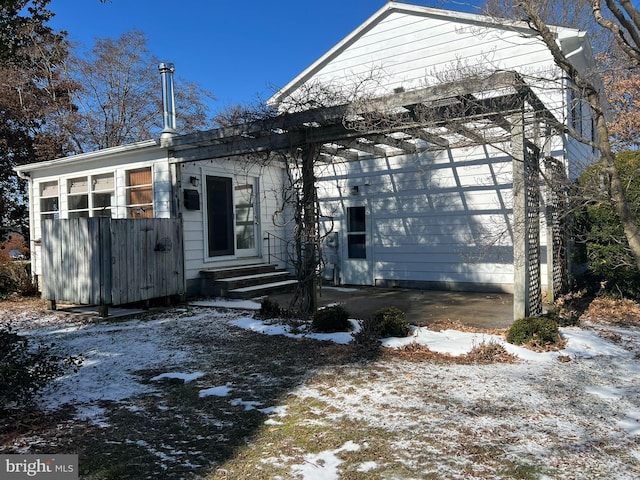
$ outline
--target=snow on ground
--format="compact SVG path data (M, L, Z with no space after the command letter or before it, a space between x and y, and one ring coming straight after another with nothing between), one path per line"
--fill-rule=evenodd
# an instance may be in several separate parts
M337 456L342 452L355 452L360 450L360 446L349 440L341 447L335 450L329 451L324 451L317 454L308 454L304 455L304 464L292 465L291 470L293 474L301 476L306 480L325 480L335 478L339 478L339 473L338 468L343 461Z
M559 352L536 352L506 343L502 336L447 330L437 332L415 327L409 337L384 339L383 346L396 348L415 343L428 346L430 350L455 356L467 353L477 345L490 342L502 345L521 360L513 364L467 365L415 362L401 365L378 361L375 368L358 366L330 367L318 372L334 379L331 386L320 380L302 385L291 393L306 403L330 404L316 413L312 422L320 428L345 419L381 426L391 432L403 432L394 447L398 461L422 472L425 476L438 475L448 478L459 478L459 472L470 469L475 473L463 478L487 478L493 475L491 462L480 455L465 456L461 452L469 448L490 451L497 444L514 463L548 466L562 478L633 478L640 475L640 360L637 355L640 344L637 329L618 329L616 334L627 341L628 350L600 336L595 330L572 327L560 329L567 345ZM291 466L291 472L305 480L338 478L343 448L304 455L304 463ZM241 317L232 324L264 334L300 337L301 333L284 326ZM374 472L380 467L374 459L368 459L365 447L358 471ZM286 415L286 411L276 418L272 416L264 423L276 426ZM353 389L362 377L367 377L365 388ZM274 458L274 465L285 462L286 458ZM343 334L334 334L337 341L344 342ZM333 340L328 334L323 340ZM353 450L361 447L352 443Z
M191 301L188 305L199 307L207 307L226 308L233 309L256 310L260 310L261 304L257 302L249 300L240 300L217 298L195 301Z
M322 341L329 341L340 344L349 344L353 339L351 332L319 333L301 332L289 326L278 323L267 322L245 317L229 322L232 324L248 330L269 335L283 335L292 338L307 338ZM358 328L358 324L355 320L351 320L354 331Z
M390 361L319 368L315 378L291 391L291 396L331 404L318 415L328 423L346 418L377 426L402 437L392 446L398 461L422 470L426 477L434 472L445 477L466 468L477 469L477 478L487 478L487 465L460 453L461 431L481 447L491 442L501 445L501 455L535 464L554 466L562 475L558 478L631 478L640 476L640 330L615 326L607 331L619 340L615 343L597 334L602 329L562 328L567 344L560 352L537 353L505 343L501 336L448 330L437 332L417 327L408 338L384 340L385 347L395 348L414 342L429 346L432 351L460 355L482 342L497 342L522 360L514 364L460 365L453 363ZM77 373L69 373L41 396L42 407L53 410L68 402L76 407L78 416L107 428L109 416L101 406L101 401L123 402L141 394L158 392L158 384L166 379L200 383L206 372L188 338L213 331L219 340L239 328L265 334L347 343L352 338L350 333L312 334L252 318L246 313L207 308L173 309L161 315L115 322L89 323L53 314L15 318L12 324L21 334L56 345L57 352L83 356L84 363ZM367 445L348 441L338 449L305 454L303 463L289 463L291 475L304 480L340 478L341 453L358 451L363 457L356 470L369 473L381 468L375 458L367 458ZM278 426L288 415L287 405L270 405L240 397L232 384L201 386L199 397L215 396L228 399L229 404L265 413L267 425ZM153 370L152 382L142 382L139 371ZM264 458L264 463L287 464L286 458ZM337 380L327 386L320 380L330 372Z
M191 327L202 323L209 325L213 322L227 321L233 314L206 309L193 315L187 310L178 309L165 316L156 317L152 320L140 319L113 322L87 323L71 317L66 318L53 314L47 314L41 319L19 321L15 326L21 333L45 344L54 344L57 353L65 355L82 355L82 365L77 373L71 373L57 380L43 395L42 406L48 410L54 410L68 403L76 406L78 418L91 420L106 427L105 412L99 405L102 400L117 402L156 390L154 385L141 383L140 378L136 373L142 370L162 368L166 370L151 380L157 381L163 378L179 378L185 381L192 381L205 375L197 370L193 372L174 372L194 360L190 346L181 340L181 336Z

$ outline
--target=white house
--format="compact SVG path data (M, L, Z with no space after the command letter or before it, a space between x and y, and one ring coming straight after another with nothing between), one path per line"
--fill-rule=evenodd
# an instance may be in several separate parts
M508 146L500 143L466 148L446 148L408 155L370 155L346 162L331 162L319 171L323 207L334 214L334 229L340 234L327 253L344 283L353 284L412 286L469 289L512 290L514 276L511 232L512 162ZM466 77L502 71L519 72L559 122L569 123L588 138L593 134L589 113L573 97L546 47L525 25L481 16L393 2L389 2L368 20L289 83L271 101L281 103L315 82L347 91L369 89L366 93L383 94L416 89ZM562 164L572 179L595 157L595 152L567 136L557 135L546 140L544 156L552 157ZM559 45L583 72L593 68L593 58L584 32L556 27Z
M573 179L597 153L552 128L553 119L590 137L593 128L588 112L554 64L549 51L525 25L476 15L389 1L371 17L278 92L270 101L283 109L315 90L331 91L351 101L356 93L394 103L396 109L415 114L417 105L427 107L432 115L457 108L458 118L423 118L405 129L380 129L379 125L348 138L317 135L325 160L316 165L319 198L324 218L327 277L344 284L498 291L513 291L518 280L518 223L514 218L514 197L524 156L533 156L537 166L553 158L554 170ZM20 175L29 179L31 236L35 272L40 276L39 246L42 219L105 216L116 218L158 217L183 219L185 290L192 295L201 291L201 270L215 266L265 262L269 251L264 239L288 235L280 211L286 178L282 164L257 162L254 155L291 145L297 127L323 126L322 120L306 121L302 111L281 128L257 125L170 136L16 168ZM579 70L592 69L593 59L585 33L567 28L554 28L560 46ZM540 245L541 285L549 284L545 270L550 220L543 215L547 207L554 209L547 191L534 206L536 223L542 227L534 235ZM526 100L518 109L509 103L526 89ZM273 142L276 135L287 139Z

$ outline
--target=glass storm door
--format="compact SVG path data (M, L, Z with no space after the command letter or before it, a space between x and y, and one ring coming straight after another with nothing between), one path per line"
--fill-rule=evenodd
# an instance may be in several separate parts
M208 253L209 257L233 255L235 250L234 245L233 194L232 179L227 177L207 176L206 179L208 246Z
M255 200L256 199L254 184L244 184L234 186L235 218L235 228L236 254L239 256L253 256L257 255L257 242L259 222Z

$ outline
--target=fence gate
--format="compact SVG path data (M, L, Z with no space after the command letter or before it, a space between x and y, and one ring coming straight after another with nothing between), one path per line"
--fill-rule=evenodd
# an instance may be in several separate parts
M179 219L138 219L78 218L72 219L44 220L42 226L42 296L53 303L63 301L76 304L97 305L105 312L108 305L120 305L176 295L184 295L184 267L181 223Z

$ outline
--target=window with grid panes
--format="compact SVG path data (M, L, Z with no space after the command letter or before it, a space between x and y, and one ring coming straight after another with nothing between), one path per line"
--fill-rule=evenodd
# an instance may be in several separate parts
M152 176L152 169L150 167L126 171L127 209L127 218L153 218L153 199Z
M68 218L89 217L89 202L88 179L86 176L67 180L67 190Z
M91 217L111 217L115 186L114 180L114 176L111 172L106 174L92 176L91 187L92 212Z
M57 181L50 182L44 182L39 185L40 203L40 211L41 219L55 219L59 218L59 186Z

